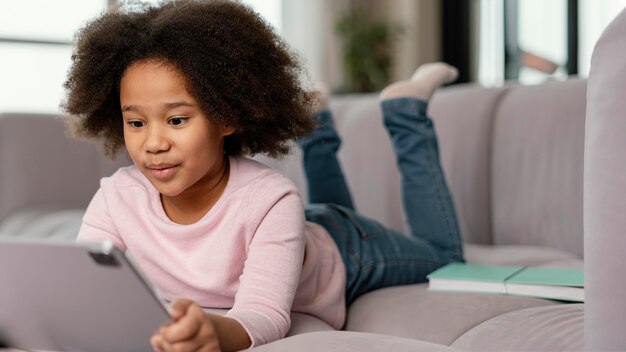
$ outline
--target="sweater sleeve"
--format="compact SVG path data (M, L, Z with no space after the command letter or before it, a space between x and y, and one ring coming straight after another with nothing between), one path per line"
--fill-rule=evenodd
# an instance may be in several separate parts
M125 251L126 247L119 234L111 217L108 205L105 196L104 179L101 183L101 187L96 193L92 199L84 215L77 239L80 242L99 242L108 240L113 242L120 250Z
M304 255L305 242L304 227L304 214L302 201L295 187L291 186L289 190L283 193L266 212L251 215L254 236L249 246L246 260L233 307L227 314L241 323L248 333L252 342L252 346L262 345L284 337L290 328L290 311L299 281ZM270 192L276 193L276 188L258 187L253 199L271 199ZM258 203L251 199L249 203L251 208Z

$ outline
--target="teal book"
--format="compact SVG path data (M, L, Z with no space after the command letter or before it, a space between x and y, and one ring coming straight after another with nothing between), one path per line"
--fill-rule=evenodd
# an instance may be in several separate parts
M508 294L522 295L570 301L584 302L584 276L583 269L559 268L531 267L527 267L506 281L506 290Z
M506 294L505 280L524 269L524 266L504 266L486 265L462 263L451 263L427 275L429 282L429 289L435 290L452 291L478 292L497 293Z
M468 292L479 292L518 295L579 302L584 302L584 278L582 269L568 269L518 266L503 266L460 263L451 263L429 274L429 289L434 290Z

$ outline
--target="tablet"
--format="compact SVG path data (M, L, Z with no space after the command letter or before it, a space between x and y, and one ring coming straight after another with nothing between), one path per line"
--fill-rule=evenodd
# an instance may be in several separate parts
M94 244L0 241L0 345L23 349L35 350L107 352L118 351L152 351L149 339L162 325L171 321L167 309L167 304L135 265L118 249L110 242Z

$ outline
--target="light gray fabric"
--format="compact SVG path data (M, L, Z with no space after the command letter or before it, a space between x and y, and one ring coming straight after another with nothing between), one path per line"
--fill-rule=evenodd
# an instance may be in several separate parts
M99 179L114 172L119 166L130 164L121 157L117 163L108 160L94 147L83 142L66 138L64 125L58 118L52 115L12 114L0 114L0 159L2 163L0 170L0 221L12 212L25 206L60 205L70 208L85 208L99 185Z
M353 332L347 332L329 331L327 332L319 332L309 333L290 337L265 345L250 350L257 352L317 352L322 351L345 352L404 352L437 351L459 351L449 347L416 340L400 338L382 335Z
M367 332L418 339L440 344L449 345L471 328L487 320L504 313L530 307L552 305L557 304L551 301L533 298L508 296L493 294L444 292L427 291L427 284L416 285L400 286L376 290L361 297L354 302L349 309L346 330Z
M623 276L626 271L626 97L626 17L626 9L606 29L596 45L592 58L588 87L587 125L585 147L584 229L586 294L585 329L586 349L591 351L600 350L626 351L626 345L626 281Z
M562 249L582 257L583 249L582 203L584 132L586 82L582 80L572 80L565 83L556 82L533 86L514 86L501 101L495 120L492 149L492 211L494 244L542 245Z
M561 304L545 307L536 307L509 312L489 320L477 326L466 333L450 346L463 350L472 351L565 351L570 352L583 350L584 343L583 338L583 304Z

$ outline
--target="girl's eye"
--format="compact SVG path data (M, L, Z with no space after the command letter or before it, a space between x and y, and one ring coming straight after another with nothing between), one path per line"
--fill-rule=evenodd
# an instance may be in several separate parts
M128 124L129 125L134 128L140 128L144 126L144 123L140 121L129 121Z
M181 126L183 125L187 122L188 118L179 117L175 117L171 119L170 118L169 122L171 125L176 126Z

